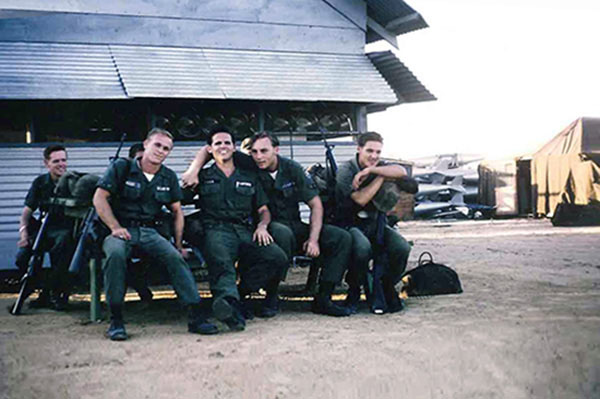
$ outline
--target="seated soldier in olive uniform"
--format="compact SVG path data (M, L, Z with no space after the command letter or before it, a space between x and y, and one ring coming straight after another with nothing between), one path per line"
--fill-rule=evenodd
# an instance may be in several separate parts
M313 312L333 316L347 316L351 313L345 308L335 305L330 299L336 284L340 282L346 269L351 247L351 238L349 233L340 228L323 223L323 207L314 182L305 174L301 165L290 159L279 156L279 140L265 132L261 132L254 135L249 142L251 157L238 152L234 153L234 160L244 169L257 171L261 182L269 200L269 207L274 221L268 227L275 241L286 253L288 266L295 254L301 251L307 256L318 259L323 268L320 279L319 289L312 306ZM300 218L299 202L305 202L311 210L309 224L303 223ZM201 149L189 169L198 168L209 159L205 149Z
M55 189L60 177L64 175L67 169L67 151L62 145L52 145L44 148L44 164L49 172L39 176L33 181L25 199L25 205L22 212L19 231L20 235L16 260L16 264L20 271L25 272L32 254L32 246L38 230L33 228L32 214L37 208L47 213L52 207L48 221L45 236L42 242L42 248L49 252L52 267L48 276L43 272L45 278L40 296L34 301L30 302L30 307L49 307L58 310L64 310L68 304L69 290L68 269L75 245L72 235L74 219L65 216L63 208L57 205L51 205L56 195Z
M204 234L191 244L201 246L201 251L208 265L210 286L213 297L213 310L217 318L223 321L233 330L244 330L246 315L239 299L263 287L268 293L259 316L272 318L277 312L277 290L282 273L287 263L286 255L281 248L275 244L267 230L271 217L267 205L268 201L256 173L237 167L233 160L235 146L232 134L225 127L214 127L207 140L208 150L216 162L211 167L200 170L198 174L199 184L194 191L199 194L198 204L201 209L201 218ZM239 260L240 286L236 286L235 260ZM253 215L257 215L257 225L253 233Z
M126 282L127 286L133 288L138 294L142 302L146 305L151 305L153 294L147 284L146 275L146 268L143 262L138 259L135 261L131 258L128 262L128 268L126 276ZM143 157L144 149L143 143L139 142L132 145L128 151L128 159L132 160Z
M118 159L111 164L99 182L93 201L97 212L102 221L107 225L111 233L104 240L103 247L106 257L103 267L106 298L111 314L111 324L106 335L112 340L126 340L127 336L124 326L122 311L126 287L125 282L128 255L134 247L166 267L181 303L188 307L189 313L188 330L193 333L214 334L218 332L217 327L207 321L200 308L200 299L195 280L184 258L186 253L182 245L182 238L184 219L180 201L182 197L176 174L162 164L173 148L173 137L168 131L156 128L150 131L144 143L144 152L142 157L134 160ZM175 247L155 230L155 219L163 206L167 206L173 214Z
M336 224L347 229L353 238L351 260L346 278L349 288L346 305L353 310L357 307L360 297L361 285L365 286L369 261L375 256L377 228L377 211L372 201L386 179L398 179L407 175L405 170L401 165L388 164L380 160L383 139L378 133L370 132L359 136L356 156L340 165L336 179ZM395 287L406 267L410 249L408 242L396 231L385 223L383 234L383 246L377 250L384 250L389 261L382 279L383 291L387 305L385 309L371 309L375 314L400 311L403 307Z

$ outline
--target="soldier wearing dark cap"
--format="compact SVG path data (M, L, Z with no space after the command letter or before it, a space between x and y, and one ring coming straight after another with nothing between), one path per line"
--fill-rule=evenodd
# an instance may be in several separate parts
M142 157L133 160L119 159L112 163L98 183L93 202L99 216L110 230L110 235L104 240L103 247L106 257L103 267L106 298L111 314L111 324L106 335L112 340L127 340L122 311L126 287L125 283L127 259L132 249L136 248L153 259L166 267L181 303L188 307L188 330L193 333L213 334L218 332L217 327L207 321L205 316L200 309L200 299L195 280L184 258L186 253L182 245L182 237L184 220L180 202L182 195L176 174L162 164L173 148L173 137L168 131L156 128L150 131L144 143L144 152ZM155 219L164 205L168 207L173 214L175 247L155 230Z
M46 232L41 247L49 252L52 268L44 284L38 299L29 304L33 307L47 307L64 310L68 302L69 291L68 268L74 248L74 242L72 238L73 219L65 216L63 208L53 203L56 196L56 187L59 180L67 171L67 153L65 147L58 145L50 145L43 150L44 164L48 170L48 173L38 176L33 182L27 194L20 221L18 249L16 263L18 268L24 272L28 266L28 262L32 254L31 248L37 232L32 228L34 223L32 216L34 211L39 209L45 212L50 211Z
M207 150L215 160L213 165L197 173L199 184L194 191L188 190L199 195L198 204L201 210L201 218L204 235L197 238L193 244L201 246L202 253L208 265L210 286L213 297L213 310L217 318L223 321L233 330L242 331L245 326L245 316L240 299L261 288L267 290L267 297L263 304L260 315L264 317L276 316L277 308L277 291L282 272L287 263L285 254L281 248L275 244L267 229L272 217L267 206L268 201L256 172L237 167L233 159L235 145L233 137L227 128L217 126L209 133ZM235 263L239 259L240 285L236 286L236 272Z
M251 158L239 152L234 154L234 160L244 169L257 171L263 187L269 200L269 207L274 221L268 227L275 241L286 253L288 266L294 254L301 251L308 256L317 259L323 267L320 279L319 290L311 308L316 313L334 316L349 316L348 310L333 303L331 298L335 285L340 282L346 269L351 247L351 237L345 230L323 223L323 207L314 182L305 174L301 165L292 160L279 156L279 143L277 138L263 132L254 135L249 141ZM311 211L309 225L301 221L299 206L300 201L306 203ZM198 167L208 160L208 155L200 150L191 168Z
M402 179L407 173L401 165L388 164L380 159L384 139L377 133L371 132L358 136L357 156L340 165L337 173L336 196L336 223L349 231L353 239L351 261L346 278L349 288L346 303L348 307L355 309L360 298L361 286L365 285L369 262L374 256L374 248L386 251L389 262L382 280L383 289L387 303L387 312L393 312L401 310L403 306L395 287L405 269L410 251L409 243L396 231L385 223L383 234L383 246L375 246L379 214L374 203L374 198L387 179ZM381 309L371 309L376 313L380 313Z

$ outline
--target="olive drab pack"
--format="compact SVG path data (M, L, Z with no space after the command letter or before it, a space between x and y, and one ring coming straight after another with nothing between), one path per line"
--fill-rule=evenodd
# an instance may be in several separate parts
M57 196L56 200L56 204L64 207L65 215L77 218L83 218L92 204L93 198L97 183L100 178L96 175L92 174L82 173L74 171L68 171L59 178L55 191Z

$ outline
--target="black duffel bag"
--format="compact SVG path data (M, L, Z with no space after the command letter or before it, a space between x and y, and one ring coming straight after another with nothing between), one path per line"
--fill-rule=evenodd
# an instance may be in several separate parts
M430 252L423 252L419 258L417 267L404 273L401 280L404 284L401 290L401 297L416 296L422 296L463 293L463 290L458 275L454 270L447 266L442 264L434 263L433 258ZM427 256L429 260L424 259Z

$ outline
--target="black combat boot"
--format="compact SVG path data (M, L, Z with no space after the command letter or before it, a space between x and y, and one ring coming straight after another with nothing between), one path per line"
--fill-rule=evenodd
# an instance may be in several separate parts
M115 341L124 341L128 339L124 324L122 313L122 309L120 305L111 305L110 308L111 318L111 322L108 330L107 331L107 336L110 340Z
M278 293L279 277L277 279L269 283L266 289L266 296L263 302L261 309L257 315L262 318L271 318L277 315L279 311L279 302Z
M189 305L188 312L188 331L191 333L195 333L205 335L212 335L218 333L218 329L216 325L208 321L206 316L199 304L193 304Z
M382 280L383 289L385 300L387 304L387 313L394 313L403 310L404 306L404 301L400 297L398 292L395 287L395 285L391 279L384 277Z
M254 313L253 304L250 297L251 291L245 288L242 282L238 287L238 292L241 299L240 304L240 309L243 316L246 320L254 320Z
M351 314L349 309L345 307L338 306L332 302L331 297L333 290L335 286L334 283L328 282L321 282L319 287L319 291L315 297L312 303L312 310L314 313L327 315L337 317L349 316Z
M224 323L233 331L242 331L245 329L246 321L241 310L241 305L239 301L232 297L221 298L216 299L213 304L213 310L216 318Z
M51 302L51 306L54 310L59 311L64 311L68 310L68 302L69 294L64 292L56 295L52 295Z
M52 303L50 294L48 289L42 289L37 299L30 301L28 305L31 308L37 309L44 308L52 308Z
M356 314L358 310L358 306L360 301L361 295L361 290L360 286L350 286L348 290L347 296L344 302L344 306L349 310L351 314Z

